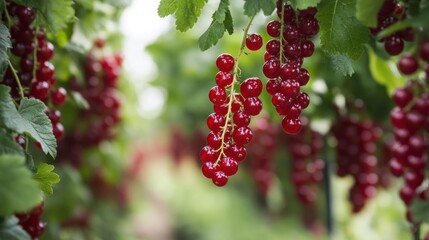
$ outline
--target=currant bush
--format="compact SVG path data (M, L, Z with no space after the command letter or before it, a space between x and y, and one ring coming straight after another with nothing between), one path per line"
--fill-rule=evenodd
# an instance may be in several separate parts
M58 108L66 102L67 92L63 87L55 87L56 83L54 67L50 61L54 53L54 47L52 43L47 40L46 35L42 29L36 28L32 25L36 15L34 11L30 8L10 1L6 3L8 12L12 46L11 52L19 61L19 66L16 66L17 70L10 64L1 82L3 84L10 86L12 90L11 94L18 102L22 96L39 99L44 102L48 107L45 112L51 121L54 135L57 141L63 137L64 133L64 128L60 121L61 114ZM35 146L40 146L37 142Z

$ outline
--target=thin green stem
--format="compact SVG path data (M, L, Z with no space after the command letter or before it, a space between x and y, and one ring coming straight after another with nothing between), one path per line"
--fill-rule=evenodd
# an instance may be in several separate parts
M24 94L23 89L18 76L15 69L14 68L11 62L10 61L9 59L8 62L10 68L11 68L13 75L17 83L19 89L20 97L23 98L24 98Z
M37 58L38 42L37 36L39 32L39 27L36 27L35 32L34 43L34 47L35 45L33 52L33 77L36 81L37 79L36 73L37 69L37 62L38 64Z
M5 7L4 11L6 16L6 18L8 22L8 27L11 23L11 19L6 6L7 6L6 1L4 0L3 1Z
M420 224L416 224L412 229L413 240L420 240Z
M282 9L280 19L281 26L280 31L280 49L279 58L280 66L282 66L283 62L283 51L284 51L283 47L284 37L283 39L284 26L285 24L283 18L284 20L284 14L285 6L283 0L282 2Z
M222 143L219 149L215 151L220 151L219 155L214 165L217 166L221 160L224 153L224 148L226 147L225 138L232 115L232 105L234 101L235 97L234 93L234 87L238 82L238 77L240 74L239 64L239 60L244 51L247 35L254 18L254 16L253 15L250 19L248 24L244 30L243 36L240 48L237 56L235 59L233 71L233 81L230 88L230 92L228 106L228 110L226 116L225 123L222 130L222 134L221 137Z

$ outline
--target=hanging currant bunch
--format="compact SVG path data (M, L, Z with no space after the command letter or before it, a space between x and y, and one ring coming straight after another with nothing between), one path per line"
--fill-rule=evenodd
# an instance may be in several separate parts
M429 131L429 92L428 83L429 75L428 71L429 61L429 39L424 39L419 44L416 54L406 54L401 57L398 63L399 71L405 75L409 75L421 73L422 78L414 78L408 81L404 87L397 88L392 97L395 106L391 112L391 121L394 128L394 141L391 147L393 156L390 161L390 168L391 172L394 176L404 178L404 183L400 190L400 196L402 200L407 207L406 217L409 222L414 223L413 218L409 208L414 199L426 200L427 187L423 183L428 177L425 170L427 166L429 144L427 139L427 135Z
M301 130L302 124L299 118L301 111L309 105L310 100L308 95L304 92L300 92L300 87L306 85L310 78L309 72L302 66L304 58L312 56L314 49L314 44L310 39L319 32L319 25L315 16L317 9L313 7L303 10L296 11L289 5L278 0L277 9L277 15L280 19L271 21L267 25L266 30L269 35L274 38L266 43L265 63L263 66L263 73L269 79L266 85L266 90L272 97L272 102L278 114L283 116L282 125L284 131L288 134L297 134Z
M278 125L271 122L268 117L261 117L254 125L254 138L249 146L250 172L251 170L252 177L255 183L257 192L261 197L266 197L273 185L276 176L275 169L275 157L277 150L277 138L279 131Z
M352 209L354 213L360 212L364 207L367 200L375 196L377 192L377 186L379 178L377 174L377 165L378 159L376 154L377 146L377 142L380 138L382 134L381 130L371 119L362 117L364 110L364 106L362 101L356 100L353 106L348 106L343 112L339 111L337 119L333 125L331 131L337 142L336 150L337 160L337 176L344 177L349 175L353 177L354 183L349 192L349 200L352 205Z
M119 95L118 86L119 77L122 67L122 63L123 59L121 54L117 53L110 55L106 53L104 46L105 44L104 39L97 39L81 64L84 71L84 80L79 83L75 76L71 78L69 82L70 88L77 92L79 92L88 103L88 109L79 109L79 116L85 116L85 121L80 121L71 132L74 132L63 139L59 145L59 161L68 162L76 167L80 167L83 150L99 146L103 142L111 139L115 133L115 127L121 122L121 100Z
M291 180L297 197L302 204L310 207L314 207L317 199L317 193L319 189L319 186L323 178L324 161L320 157L323 146L323 142L322 135L309 127L309 120L305 117L301 117L301 120L305 129L296 135L288 136L286 139L287 147L291 156Z
M262 45L262 38L256 34L247 34L253 20L252 17L244 32L243 38L239 52L236 58L226 53L220 55L216 60L216 65L219 70L215 77L216 85L209 91L209 99L213 104L214 113L210 114L207 119L207 126L211 130L207 137L207 146L203 147L200 154L200 158L203 163L202 170L204 176L211 179L216 186L224 186L228 180L228 176L234 175L238 170L238 162L243 161L246 155L246 150L245 145L251 141L253 136L252 130L248 126L252 116L258 115L262 109L262 103L259 97L262 91L263 85L260 79L255 77L247 79L240 83L239 76L240 78L239 60L246 46L251 50L258 50Z

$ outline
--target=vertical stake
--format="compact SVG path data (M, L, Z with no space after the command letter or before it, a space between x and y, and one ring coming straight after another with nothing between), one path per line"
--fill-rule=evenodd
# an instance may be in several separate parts
M328 156L328 148L326 138L324 138L324 150L323 154L325 166L323 172L323 179L325 203L325 207L326 213L325 220L328 237L329 240L333 240L334 227L333 216L333 212L332 205L333 207L332 196L332 187L331 182L332 168L332 164Z

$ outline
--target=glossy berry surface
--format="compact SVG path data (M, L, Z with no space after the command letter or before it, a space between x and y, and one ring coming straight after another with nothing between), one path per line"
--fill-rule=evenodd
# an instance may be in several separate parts
M246 39L246 47L250 50L254 51L258 50L262 47L263 43L263 39L262 38L259 34L255 33L251 33L253 34L248 35Z
M216 65L220 71L229 72L233 70L235 61L233 57L229 54L225 53L217 57L216 61Z
M412 74L416 72L419 66L417 59L414 56L410 55L405 55L401 57L397 65L398 65L398 68L403 74L408 75Z

